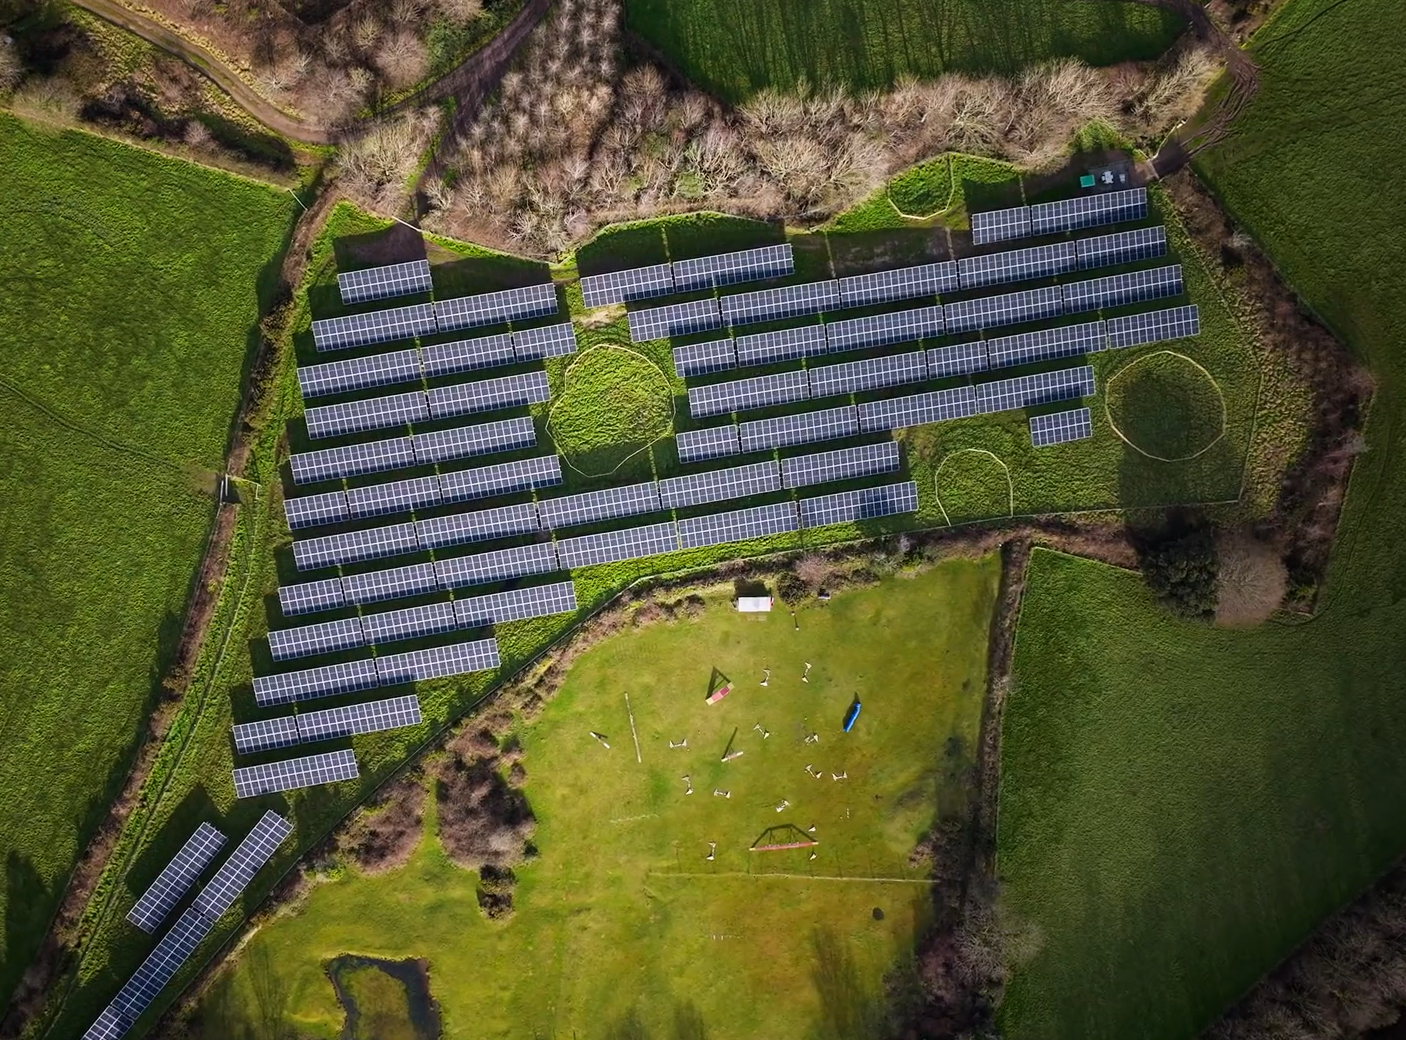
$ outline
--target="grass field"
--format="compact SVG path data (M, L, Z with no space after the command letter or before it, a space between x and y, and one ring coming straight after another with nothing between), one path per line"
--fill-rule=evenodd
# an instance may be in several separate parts
M36 948L76 859L122 780L175 646L189 589L212 518L215 486L258 318L291 223L292 200L285 193L78 133L43 134L0 114L6 182L0 209L6 232L0 255L0 501L0 639L6 647L0 677L5 699L0 713L0 847L8 876L0 897L0 992L9 995Z
M1004 1034L1014 1040L1062 1036L1183 1040L1194 1035L1332 910L1359 892L1404 850L1406 711L1400 693L1406 649L1406 556L1401 548L1406 485L1397 462L1406 400L1399 330L1406 326L1406 293L1392 273L1406 268L1399 192L1343 189L1344 170L1364 179L1395 177L1395 144L1406 130L1406 107L1395 84L1406 55L1406 14L1386 0L1344 5L1325 0L1289 0L1254 41L1262 88L1227 140L1200 159L1202 173L1312 306L1372 367L1380 387L1365 430L1370 449L1357 463L1318 616L1312 623L1233 634L1176 622L1154 608L1136 577L1046 554L1035 558L1017 639L1015 689L1008 706L1001 814L1000 865L1012 907L1040 927L1045 948L1015 976L1002 1013Z
M859 1000L878 1001L882 974L902 961L924 916L925 891L918 885L857 879L904 876L908 854L941 805L967 796L958 781L974 749L984 688L986 642L999 568L995 557L941 564L918 576L894 578L799 611L797 631L789 614L738 616L719 591L699 619L648 626L608 638L576 661L561 691L538 717L520 724L527 794L539 819L536 859L520 869L515 914L505 923L489 923L476 907L476 875L451 864L431 835L405 869L370 878L353 872L317 887L301 911L262 928L214 998L221 1015L253 1018L250 968L263 954L290 989L289 1019L303 1036L338 1037L343 1018L324 973L326 961L346 951L385 957L426 957L447 1037L603 1036L635 1020L645 1035L670 1035L677 1015L700 1015L709 1037L826 1035L825 1021ZM814 826L821 844L814 862L806 850L750 855L746 849L770 826ZM814 977L828 958L853 964L860 994L818 990ZM703 704L714 667L734 682L734 692L716 706ZM842 733L841 719L856 692L865 706L852 733ZM623 694L629 693L643 762L637 765ZM724 764L718 759L731 740L744 756ZM772 876L789 874L847 877L849 881ZM813 781L804 768L813 762L827 775ZM603 731L612 747L598 745L587 731ZM814 663L807 685L799 681L806 660ZM772 669L769 687L758 687L764 666ZM687 737L688 750L669 750L667 744ZM708 840L717 841L716 860L707 863ZM682 774L690 774L695 793L687 797Z
M757 0L626 0L626 25L661 49L692 81L732 103L766 87L792 90L800 80L817 87L839 86L856 91L886 88L902 76L932 77L945 72L1011 72L1051 57L1076 56L1094 65L1148 59L1161 55L1182 28L1176 16L1132 3L1070 0L826 0L797 4L780 4Z

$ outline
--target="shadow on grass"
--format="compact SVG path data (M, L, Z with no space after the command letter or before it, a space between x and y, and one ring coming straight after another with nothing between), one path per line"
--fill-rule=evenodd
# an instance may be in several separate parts
M207 822L220 829L227 839L226 849L232 849L237 841L221 820L221 814L203 785L194 788L180 802L170 816L126 872L125 885L135 898L141 895L167 864L175 851L188 840L200 823Z
M818 1017L808 1033L808 1040L883 1040L889 1033L889 1015L883 996L865 985L849 946L831 929L821 927L812 933L810 942L813 959L811 976L820 1004Z

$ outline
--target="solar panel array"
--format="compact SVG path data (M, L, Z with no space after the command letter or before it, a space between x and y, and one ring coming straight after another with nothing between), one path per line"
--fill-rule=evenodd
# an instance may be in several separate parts
M851 436L859 432L857 409L852 404L840 407L742 423L738 428L743 452L750 452Z
M589 309L670 294L676 291L672 264L664 263L639 268L581 277L580 284L584 305Z
M344 492L337 491L321 494L284 499L284 509L290 531L343 521L350 517L349 503Z
M477 511L416 520L414 526L420 545L425 548L436 549L536 532L540 529L537 507L532 501Z
M898 443L892 440L885 440L876 443L783 459L781 463L782 485L788 489L835 481L860 478L898 470L900 463Z
M989 368L1012 367L1035 362L1098 352L1107 348L1103 321L1038 330L986 341Z
M1141 228L1096 237L1084 238L1075 241L1080 269L1089 269L1144 260L1164 256L1167 250L1165 227L1160 226Z
M939 294L956 290L959 286L957 261L944 262L838 278L838 289L842 306L847 308L872 305Z
M278 749L299 743L300 737L295 719L290 716L237 724L231 728L236 752L240 754L248 754Z
M812 528L838 523L868 520L917 511L918 506L916 483L909 481L903 483L848 491L814 498L804 498L799 501L801 527Z
M677 525L681 547L687 549L706 547L798 530L798 519L795 505L791 501L679 520Z
M698 462L737 453L741 450L738 431L734 424L723 426L680 432L675 436L678 455L681 462Z
M1063 286L1064 308L1067 313L1075 313L1147 301L1180 295L1183 289L1181 264L1113 275L1100 278L1069 283Z
M985 414L1089 396L1094 393L1094 374L1091 366L1083 366L975 385L978 410Z
M553 584L506 590L483 596L456 599L453 604L455 618L460 628L474 628L482 626L576 611L577 605L573 582L567 581Z
M719 329L723 323L717 300L710 297L705 299L630 312L627 317L632 342L640 342L694 334Z
M988 358L986 344L980 339L931 349L927 353L928 366L931 378L937 379L970 374L986 369Z
M730 253L673 262L672 266L675 289L680 293L705 288L713 288L746 281L785 276L794 273L794 261L792 247L789 243L762 247Z
M359 773L353 752L349 749L329 752L245 767L237 767L232 771L236 798L248 798L358 778Z
M513 336L509 332L491 336L426 345L420 347L420 356L424 374L428 379L515 363L519 359L513 347Z
M293 830L291 823L277 813L267 811L219 869L211 880L195 898L194 905L214 921L219 919L234 903L256 874Z
M808 369L812 395L817 398L876 389L901 384L926 381L929 377L926 356L922 350L910 353L865 359L836 365Z
M429 680L497 668L500 662L496 639L485 639L383 656L376 661L383 685Z
M447 633L459 626L451 602L438 602L389 611L365 614L359 619L362 625L364 645L378 646L413 638L420 638Z
M737 367L736 348L732 339L725 338L677 347L673 349L673 359L676 372L681 378L704 375Z
M355 519L359 519L411 511L418 508L439 505L442 499L439 477L434 474L420 477L349 489L346 493L350 516Z
M302 395L305 399L397 383L419 381L421 374L420 355L415 349L376 354L321 364L298 367L297 374Z
M809 379L804 369L788 372L763 375L729 382L690 387L688 393L690 415L698 418L796 402L809 398Z
M256 703L262 706L290 703L338 694L357 692L380 686L380 678L374 660L358 660L254 678L253 685Z
M110 1006L124 1022L123 1029L128 1028L152 1002L214 927L214 919L196 907L191 907L186 910L119 991Z
M777 491L781 489L780 466L774 460L753 464L664 479L659 482L660 498L664 508L669 509L697 506L728 499L740 498Z
M1091 413L1089 407L1080 408L1047 415L1030 417L1029 426L1032 444L1038 447L1070 442L1091 437L1092 431Z
M312 321L312 328L315 347L319 352L363 346L388 341L410 339L438 332L434 305L424 303L413 305Z
M827 341L827 327L821 323L742 336L735 339L737 362L743 366L797 359L826 353L829 349Z
M977 298L947 304L944 309L946 332L952 334L1052 318L1062 314L1063 298L1060 286L1049 286L1015 293Z
M538 503L543 526L547 530L607 520L618 517L660 511L659 487L653 480L641 483L604 489L555 499L545 499Z
M420 391L305 409L305 419L309 435L318 438L347 435L370 430L406 425L430 418L425 395Z
M970 214L973 242L979 246L995 242L1030 237L1030 220L1028 208L1023 206L999 210L978 212Z
M327 535L295 541L292 546L295 565L300 570L310 570L390 556L418 552L421 548L414 525L409 522L375 528Z
M960 386L949 389L861 404L858 408L859 427L866 433L884 431L968 417L977 414L977 398L971 386Z
M291 616L341 607L347 603L342 580L338 578L330 578L316 581L282 586L278 589L281 614Z
M127 914L127 920L148 933L153 933L158 925L179 903L186 893L223 848L227 840L226 836L208 822L201 822Z
M547 455L471 469L439 474L442 501L447 504L559 485L563 480L559 456Z
M538 370L469 383L456 384L430 389L426 394L430 416L439 419L541 403L550 399L550 389L546 372Z
M1146 218L1148 211L1147 191L1143 186L1124 190L1102 193L1029 206L1030 234L1042 235Z
M436 301L433 305L438 331L447 332L465 328L528 320L556 313L559 308L555 284L549 282L531 286L472 296Z
M394 568L343 576L341 580L346 603L350 605L363 605L375 602L429 593L438 590L437 573L431 563L419 563Z
M557 545L563 567L573 568L640 558L675 551L678 547L676 528L673 521L659 524L564 539Z
M300 484L313 483L324 480L350 477L408 467L416 463L416 454L412 439L408 436L292 454L289 459L294 482Z
M378 732L420 724L422 719L418 698L414 694L299 714L295 718L301 742L307 743L356 735Z
M430 292L433 287L429 263L426 259L337 274L337 279L342 302L348 305L412 294Z
M433 575L439 586L445 589L453 589L478 584L485 584L550 572L558 569L557 554L551 542L540 542L470 556L438 559L433 563Z
M272 630L267 634L273 659L279 661L355 648L366 644L360 618L347 618L283 630Z
M725 325L734 326L820 313L837 308L839 304L838 284L834 279L783 286L737 295L723 296L720 301L721 313Z
M525 416L425 433L417 433L412 436L414 460L419 464L438 463L482 455L531 447L536 444L536 433L533 419Z
M1074 242L1065 242L1036 246L1010 251L962 258L958 262L962 289L970 290L989 285L1051 277L1075 270L1078 264Z
M573 326L570 321L521 331L515 331L511 336L517 360L521 362L567 356L575 352L577 345Z
M829 350L835 352L880 346L923 339L942 335L944 331L943 307L934 305L926 307L852 319L831 323L826 326Z
M1107 319L1106 326L1109 345L1114 349L1196 336L1200 331L1198 306L1189 305L1122 317Z

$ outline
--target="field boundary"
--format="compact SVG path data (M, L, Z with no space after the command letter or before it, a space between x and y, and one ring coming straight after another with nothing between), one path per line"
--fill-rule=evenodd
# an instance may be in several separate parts
M1133 450L1152 460L1169 463L1191 461L1206 453L1222 441L1228 435L1228 411L1225 400L1225 394L1218 381L1203 365L1187 355L1170 349L1162 349L1133 359L1106 378L1103 397L1105 414L1115 435ZM1145 450L1125 435L1113 417L1109 401L1109 396L1112 386L1118 378L1144 362L1163 355L1184 360L1204 374L1216 391L1220 406L1220 433L1196 453L1173 458L1156 455Z

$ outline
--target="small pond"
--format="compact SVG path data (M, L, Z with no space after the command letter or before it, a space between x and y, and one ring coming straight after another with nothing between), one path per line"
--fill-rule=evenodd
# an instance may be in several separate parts
M337 997L347 1014L341 1040L439 1040L441 1033L439 1010L430 993L427 961L415 959L396 961L353 955L344 955L328 962L327 971Z

